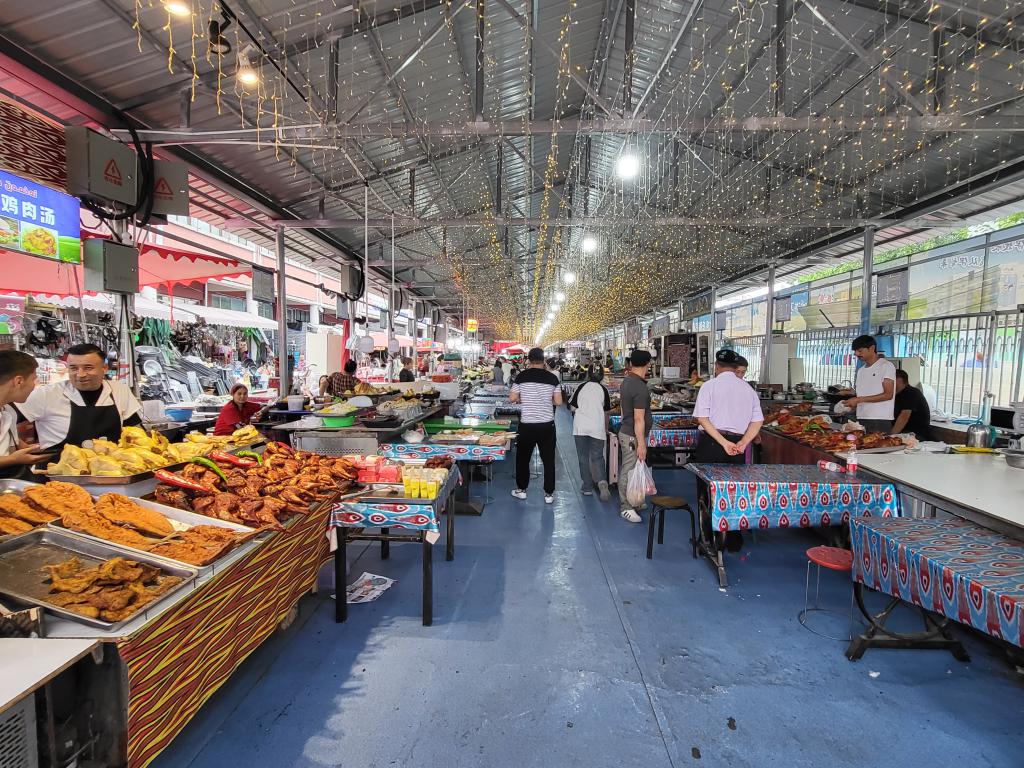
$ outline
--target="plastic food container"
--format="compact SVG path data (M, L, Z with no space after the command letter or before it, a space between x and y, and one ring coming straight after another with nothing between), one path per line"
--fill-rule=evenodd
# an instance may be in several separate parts
M353 426L355 421L355 416L350 414L351 415L337 416L321 416L324 427L346 427Z
M287 408L292 411L298 411L303 410L305 399L305 397L300 395L290 395L286 397Z
M165 408L164 413L167 418L177 422L186 422L191 419L194 408Z

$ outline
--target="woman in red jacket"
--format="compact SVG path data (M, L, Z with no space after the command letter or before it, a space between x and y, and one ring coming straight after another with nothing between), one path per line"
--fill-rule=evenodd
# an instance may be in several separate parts
M218 416L214 429L214 435L230 435L236 430L249 424L253 418L267 408L248 401L248 389L243 383L237 383L230 388L231 399L222 409Z

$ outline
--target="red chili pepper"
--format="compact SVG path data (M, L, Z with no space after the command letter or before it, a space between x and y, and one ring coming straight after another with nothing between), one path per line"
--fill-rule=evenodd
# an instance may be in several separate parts
M218 492L214 489L201 484L190 481L174 473L162 469L154 471L154 477L161 483L186 490L204 494L213 494Z
M213 450L207 456L215 461L229 464L237 467L246 468L256 466L257 462L250 459L243 458L223 451Z

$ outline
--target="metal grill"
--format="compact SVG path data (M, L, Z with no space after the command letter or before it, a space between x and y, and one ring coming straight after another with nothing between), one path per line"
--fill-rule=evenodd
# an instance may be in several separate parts
M351 436L340 436L293 433L291 440L295 449L313 452L327 456L366 455L373 455L377 453L378 445L377 438L370 436L359 437Z
M38 754L34 695L30 695L0 714L0 768L38 768Z

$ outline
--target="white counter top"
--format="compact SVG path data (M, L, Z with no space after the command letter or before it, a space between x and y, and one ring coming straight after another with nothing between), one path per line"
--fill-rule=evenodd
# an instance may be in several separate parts
M5 710L52 679L80 659L91 652L99 641L89 639L5 638L0 640L0 713Z
M978 515L1000 524L992 527L1008 532L1008 527L1024 534L1024 470L1009 467L1001 455L904 453L859 454L859 464L861 468L932 497L948 500L951 505L939 507L956 515L961 511L972 513L971 518L983 525L987 522Z

